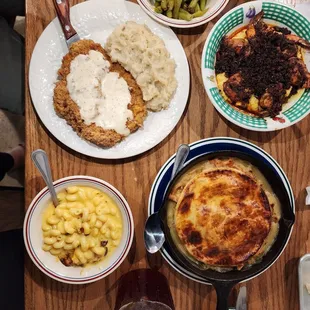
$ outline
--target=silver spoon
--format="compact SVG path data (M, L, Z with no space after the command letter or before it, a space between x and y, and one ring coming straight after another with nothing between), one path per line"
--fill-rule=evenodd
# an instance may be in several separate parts
M40 172L51 194L52 200L55 207L59 204L59 202L53 183L50 167L47 155L45 151L40 149L39 149L35 151L33 151L31 156L34 163Z
M156 212L149 216L147 220L145 225L144 236L144 241L146 249L149 253L153 254L157 252L162 246L165 240L164 233L161 228L161 221L158 212ZM175 160L171 177L170 183L172 182L175 176L183 166L186 159L189 153L190 149L188 145L184 144L179 146L176 155Z

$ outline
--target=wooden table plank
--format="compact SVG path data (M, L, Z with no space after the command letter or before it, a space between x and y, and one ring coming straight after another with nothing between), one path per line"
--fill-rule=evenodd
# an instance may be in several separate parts
M151 185L162 164L173 154L180 143L189 143L206 137L225 136L236 137L253 142L271 154L279 163L287 174L295 193L297 213L295 226L289 245L278 261L262 275L246 283L250 309L297 310L299 306L298 298L297 267L299 257L310 251L310 237L308 225L310 220L310 214L304 204L305 196L304 188L310 180L310 165L306 158L306 153L310 154L310 121L309 117L296 125L278 132L268 133L250 132L229 123L216 112L205 93L200 71L201 55L205 39L218 18L204 26L188 30L175 30L186 52L191 67L191 97L183 117L175 129L165 140L152 150L134 158L114 161L93 159L77 153L64 146L53 138L38 119L31 103L30 94L26 90L26 209L34 197L45 185L30 159L30 153L37 148L45 149L50 159L54 178L56 179L70 175L85 174L103 179L109 182L121 191L128 201L133 213L135 224L135 238L133 246L127 258L118 270L105 279L89 285L75 286L59 283L47 277L39 271L26 254L25 273L25 304L27 309L114 309L117 282L121 275L130 270L147 267L157 267L168 279L176 309L215 309L216 297L214 290L209 286L196 283L178 274L159 256L152 257L148 262L143 244L143 228L147 213L147 203ZM26 85L28 85L28 66L35 43L44 29L55 16L51 0L27 0L26 39ZM230 1L225 11L233 7L242 1ZM74 4L80 1L74 0L69 3Z

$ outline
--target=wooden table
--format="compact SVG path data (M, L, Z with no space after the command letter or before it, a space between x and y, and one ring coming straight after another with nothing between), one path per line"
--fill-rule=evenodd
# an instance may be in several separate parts
M143 229L147 214L147 202L152 182L163 163L173 154L180 143L189 143L203 138L219 136L228 136L240 138L255 143L273 156L283 168L291 182L296 199L296 222L290 242L281 257L267 272L244 284L248 289L249 309L291 310L299 309L297 267L300 256L310 251L310 212L305 205L305 188L310 182L310 118L308 117L296 125L278 132L264 133L247 131L229 123L218 114L209 100L204 89L200 69L201 53L207 36L217 19L205 25L191 30L175 30L186 52L190 64L191 74L191 94L187 108L181 120L169 136L154 149L134 158L123 160L98 160L87 157L73 151L58 142L46 129L38 119L31 102L27 88L26 97L26 179L25 185L26 199L26 209L34 197L45 185L31 161L29 153L38 148L44 149L50 158L54 179L58 179L70 175L84 174L104 179L120 190L127 199L132 210L135 223L135 242L129 255L119 269L106 278L93 284L78 286L67 285L52 280L39 271L26 254L25 273L25 309L114 309L118 278L127 271L150 266L146 258L146 252L143 245ZM210 286L199 284L178 274L159 256L152 257L151 266L158 268L168 279L176 309L196 310L205 309L215 309L216 297L214 289ZM28 85L28 66L34 46L42 31L55 16L52 0L27 0L26 39L26 85ZM245 1L230 1L225 11ZM72 0L71 6L80 1Z

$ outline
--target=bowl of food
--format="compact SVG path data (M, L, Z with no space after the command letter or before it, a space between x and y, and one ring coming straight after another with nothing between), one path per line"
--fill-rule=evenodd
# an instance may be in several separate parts
M217 22L207 38L203 51L201 67L204 85L211 102L219 112L230 121L239 126L247 129L259 131L271 131L284 128L296 123L308 115L310 108L308 103L310 99L310 56L309 52L310 46L309 20L301 14L292 8L278 3L265 1L254 1L238 6L226 14Z
M134 231L133 217L129 206L124 197L110 184L97 178L86 176L71 176L53 182L60 204L55 207L51 201L49 190L45 188L35 197L28 209L25 217L23 230L25 246L30 257L35 265L44 273L50 277L61 282L72 284L81 284L90 283L102 279L118 268L127 255L132 243Z
M225 7L228 3L228 0L222 0L218 1L214 0L188 0L184 1L178 0L155 0L137 0L143 10L151 17L157 21L161 23L171 27L182 28L190 28L202 25L208 22L217 16Z
M238 139L228 138L213 138L198 141L190 145L191 149L186 163L173 182L169 184L169 178L173 166L174 156L167 161L159 172L154 182L150 196L150 213L159 212L166 241L162 250L163 257L179 272L190 278L206 284L211 284L216 288L218 295L219 309L227 309L227 299L229 291L235 284L256 277L270 267L279 257L288 243L294 222L294 196L286 176L282 170L272 157L255 145Z

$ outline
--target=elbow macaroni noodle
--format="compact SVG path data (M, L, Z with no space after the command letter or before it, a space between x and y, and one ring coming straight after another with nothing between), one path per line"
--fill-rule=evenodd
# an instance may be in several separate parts
M106 194L96 189L90 187L76 186L72 186L57 195L60 203L56 208L51 202L44 213L42 224L43 244L42 249L56 256L67 266L83 266L87 264L98 262L111 253L119 245L122 234L122 219L120 211L114 201Z

